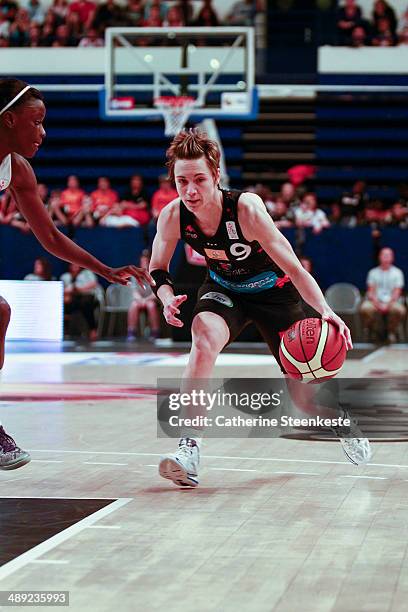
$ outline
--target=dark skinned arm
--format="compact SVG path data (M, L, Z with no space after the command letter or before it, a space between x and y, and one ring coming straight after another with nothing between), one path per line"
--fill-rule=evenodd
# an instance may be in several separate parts
M144 270L132 265L125 266L118 268L112 268L104 264L64 235L56 228L38 193L37 182L33 171L29 163L20 155L12 154L12 182L10 189L19 211L23 215L37 239L46 250L55 256L68 262L74 263L103 277L110 282L126 285L132 275L141 286L154 283L149 274Z

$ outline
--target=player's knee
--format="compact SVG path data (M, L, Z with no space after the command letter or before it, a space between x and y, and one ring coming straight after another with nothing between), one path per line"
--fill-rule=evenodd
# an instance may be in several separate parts
M213 355L217 355L223 347L223 343L220 342L220 336L216 329L213 328L206 319L199 314L194 319L192 328L193 348L196 353L209 357Z

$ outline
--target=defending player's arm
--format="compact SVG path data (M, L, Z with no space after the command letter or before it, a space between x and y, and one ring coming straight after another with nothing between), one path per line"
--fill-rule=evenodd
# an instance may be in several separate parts
M131 276L135 277L139 284L149 284L153 281L147 272L132 265L116 268L110 268L69 239L56 228L38 193L37 182L33 171L29 163L21 156L13 154L12 159L12 173L13 179L10 188L19 210L26 220L36 237L45 249L55 256L88 269L114 283L126 284Z
M187 299L187 295L175 295L173 289L173 283L169 271L169 265L180 237L179 199L178 198L167 205L162 211L159 216L157 226L157 232L152 247L152 253L150 263L150 273L156 284L153 290L163 305L163 316L168 324L178 327L183 327L183 322L175 316L180 314L179 306Z
M281 269L287 274L305 301L321 314L324 320L329 320L337 325L341 334L345 339L347 348L352 348L350 331L340 317L334 313L327 303L320 288L315 280L301 265L289 242L277 228L268 213L262 200L256 194L246 193L240 197L238 211L240 225L245 237L249 241L256 240Z

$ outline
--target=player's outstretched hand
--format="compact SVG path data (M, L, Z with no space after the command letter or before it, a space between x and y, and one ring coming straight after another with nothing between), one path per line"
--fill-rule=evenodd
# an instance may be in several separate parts
M187 300L187 295L183 294L184 295L175 295L170 298L164 305L163 310L163 315L167 323L173 326L177 327L181 327L185 324L176 316L180 314L179 306L185 301Z
M154 286L155 282L148 272L147 270L131 265L115 268L109 268L108 273L103 276L111 283L117 283L123 285L127 285L133 276L142 289L150 285Z
M339 329L339 331L343 338L345 342L347 350L352 349L353 347L350 330L341 318L331 310L327 310L329 311L322 313L322 319L334 323Z

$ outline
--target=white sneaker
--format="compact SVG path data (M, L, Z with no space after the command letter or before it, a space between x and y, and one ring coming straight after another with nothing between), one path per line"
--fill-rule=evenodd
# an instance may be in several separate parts
M362 433L358 426L357 422L343 409L343 418L348 418L351 422L350 427L335 427L331 428L334 433L338 437L344 452L349 461L355 465L361 465L366 464L371 460L372 454L370 444L368 439L362 437Z
M183 486L196 487L199 483L197 474L199 462L199 449L194 439L187 438L182 438L179 443L179 448L176 453L167 455L162 457L159 464L159 473L161 477L172 480L177 486Z

